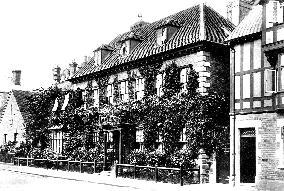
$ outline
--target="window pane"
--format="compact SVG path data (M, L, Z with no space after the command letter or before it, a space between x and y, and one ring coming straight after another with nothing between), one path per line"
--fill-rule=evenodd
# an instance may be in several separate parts
M281 86L280 84L281 89L279 90L284 90L284 68L279 69L281 70L280 79L281 77Z
M250 74L247 74L243 76L243 98L250 98Z

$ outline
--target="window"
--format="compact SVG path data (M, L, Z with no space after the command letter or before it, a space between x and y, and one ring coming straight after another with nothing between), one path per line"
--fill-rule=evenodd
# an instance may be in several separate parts
M14 142L17 142L17 137L18 133L14 133Z
M141 100L144 96L144 79L142 78L138 78L137 80L136 78L135 87L135 100Z
M276 91L276 70L272 69L267 69L265 72L265 92L268 93L272 93Z
M189 68L183 68L180 73L180 82L182 83L182 87L181 92L186 92L187 88L188 76Z
M57 131L52 131L51 134L51 146L53 151L57 153L61 153L62 152L63 144L63 133L61 131L55 130Z
M109 104L113 104L113 95L114 89L113 84L109 84L107 87L107 96L108 102Z
M164 84L163 80L164 82L165 73L161 73L163 74L158 74L156 78L156 84L157 94L158 96L162 96L163 94L163 82Z
M7 143L7 134L4 134L4 144Z
M93 95L94 101L94 107L99 107L99 89L95 89L93 94L95 95Z
M128 81L122 81L120 84L120 97L123 102L127 102L129 98L128 89Z
M128 55L128 48L125 42L124 42L121 48L120 53L123 57L124 56Z
M280 54L279 56L280 60L279 58L279 64L278 73L280 82L278 90L280 91L284 91L284 54Z
M165 28L158 29L157 32L157 44L160 46L166 43L167 37L167 28L163 27Z
M186 127L184 127L181 133L180 140L180 142L186 142L187 141L186 138Z

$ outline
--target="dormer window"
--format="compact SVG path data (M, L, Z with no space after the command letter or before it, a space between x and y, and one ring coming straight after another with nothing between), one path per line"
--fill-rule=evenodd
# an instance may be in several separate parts
M157 44L160 46L166 43L167 37L167 28L165 27L162 28L157 30Z
M177 31L180 26L180 25L177 21L169 19L167 19L163 21L162 22L156 29L157 31L157 37L156 41L159 46L164 45Z
M132 52L137 45L143 40L142 36L138 34L133 33L135 32L131 32L126 34L121 38L120 43L121 41L122 45L120 50L120 54L123 56L125 56L131 53L132 53Z
M121 48L121 55L124 56L128 55L128 52L126 43L124 43Z

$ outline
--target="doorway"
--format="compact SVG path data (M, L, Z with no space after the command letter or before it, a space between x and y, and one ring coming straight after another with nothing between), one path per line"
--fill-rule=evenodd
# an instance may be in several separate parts
M255 183L256 167L256 146L255 129L253 128L247 128L245 129L241 129L240 146L240 182L243 183Z

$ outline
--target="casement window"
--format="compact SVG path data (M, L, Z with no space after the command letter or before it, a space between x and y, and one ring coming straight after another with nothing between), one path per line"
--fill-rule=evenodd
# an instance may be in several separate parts
M279 87L278 88L279 91L284 91L284 54L280 54L279 57L279 61L278 72L278 76L277 78L279 79L280 83L278 83Z
M127 102L129 98L128 87L128 81L122 81L120 84L120 97L123 102Z
M141 100L144 96L144 87L145 89L144 84L144 79L142 78L137 78L135 82L135 100Z
M159 96L159 97L163 95L163 88L165 73L161 73L163 74L158 74L156 78L156 84L157 96Z
M93 94L94 102L94 107L99 107L99 89L94 89L93 92L94 96Z
M276 69L269 69L265 70L265 92L267 93L271 93L279 91L284 91L284 54L280 54L279 57L280 58L275 68Z
M165 27L162 28L157 30L157 44L160 46L166 43L167 37L167 28Z
M53 151L57 153L61 153L62 152L63 144L63 135L62 131L58 131L59 130L55 131L52 131L51 134L51 147Z
M109 104L113 104L113 98L114 88L113 84L109 84L107 87L107 96L108 102Z
M284 12L283 7L284 4L279 2L280 1L269 1L269 2L266 7L266 24L267 28L271 27L274 25L272 24L283 23L284 14L282 13Z
M137 129L136 132L136 142L140 143L144 142L144 130L142 129Z

